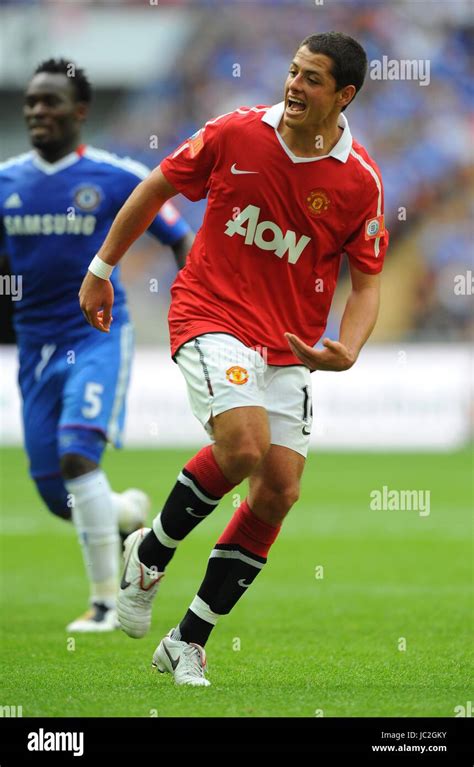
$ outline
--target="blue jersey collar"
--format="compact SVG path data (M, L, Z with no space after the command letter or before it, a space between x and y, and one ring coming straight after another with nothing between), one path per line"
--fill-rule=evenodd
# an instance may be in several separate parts
M65 169L78 162L81 158L82 152L76 150L53 163L46 162L35 150L33 153L32 163L41 171L48 175L52 175Z

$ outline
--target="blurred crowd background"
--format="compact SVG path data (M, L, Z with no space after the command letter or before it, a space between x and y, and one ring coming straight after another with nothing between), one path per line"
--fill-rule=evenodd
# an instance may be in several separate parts
M354 137L367 148L381 169L385 187L387 223L391 233L391 245L384 275L383 306L375 341L465 341L474 336L472 275L474 191L473 186L473 6L464 0L396 0L390 1L332 0L254 0L133 0L90 2L19 1L2 4L0 31L2 50L0 84L4 116L0 160L28 149L22 121L22 92L37 62L54 54L72 58L87 71L94 87L93 109L85 134L87 143L141 160L151 168L208 119L242 105L271 104L281 100L288 66L297 45L308 34L338 29L352 35L364 45L370 62L377 60L418 60L429 63L429 85L415 80L372 80L370 67L364 88L346 112ZM166 343L169 288L176 273L171 253L144 237L125 261L123 269L139 343ZM336 338L340 316L349 285L345 266L330 318L327 334ZM205 202L192 204L180 196L175 202L194 229L200 228ZM465 296L455 290L457 276L466 276ZM158 295L148 289L152 277L160 280Z

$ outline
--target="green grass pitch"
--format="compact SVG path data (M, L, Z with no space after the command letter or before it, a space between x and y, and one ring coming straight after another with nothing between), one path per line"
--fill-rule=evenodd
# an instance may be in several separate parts
M473 698L469 690L470 549L472 497L468 480L473 456L467 449L453 454L311 454L307 463L301 499L291 512L261 574L230 615L221 620L207 645L211 688L176 688L170 676L151 671L151 656L160 638L181 619L201 580L210 550L233 512L232 495L226 497L216 511L183 542L169 568L154 606L153 630L143 640L132 640L120 631L104 635L67 637L64 626L87 608L87 591L81 556L73 528L43 510L28 476L25 456L20 449L0 450L1 549L2 705L23 706L23 716L196 717L230 716L247 717L361 717L454 716L454 708ZM105 466L115 490L137 485L151 494L156 512L165 499L180 468L194 451L125 451L107 454ZM391 489L430 490L431 513L423 518L415 511L371 511L369 493L386 485Z

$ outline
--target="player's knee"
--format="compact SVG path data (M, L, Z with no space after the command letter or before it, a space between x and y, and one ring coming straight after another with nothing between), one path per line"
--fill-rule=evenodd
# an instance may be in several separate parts
M60 465L62 477L66 480L73 479L88 473L96 469L98 464L90 459L82 455L73 453L66 453L60 457Z
M72 516L71 508L68 502L68 495L61 476L55 477L43 478L36 478L35 482L38 491L42 499L50 511L55 515L66 520L70 520Z
M250 440L243 439L237 442L227 449L227 461L231 466L234 475L241 476L241 481L254 472L263 459L269 447L266 443L259 441L250 439Z
M100 462L106 443L105 435L101 431L94 429L86 429L73 426L67 426L59 428L58 441L61 474L65 480L71 480L88 473L97 468Z
M281 524L288 513L299 499L299 483L279 483L277 478L275 478L275 484L271 485L266 484L261 486L256 494L255 499L257 509L265 509L265 520L268 524L277 525ZM263 515L260 511L259 516Z
M299 484L293 484L285 487L277 496L280 500L280 506L282 510L285 514L289 512L291 508L295 505L299 498Z

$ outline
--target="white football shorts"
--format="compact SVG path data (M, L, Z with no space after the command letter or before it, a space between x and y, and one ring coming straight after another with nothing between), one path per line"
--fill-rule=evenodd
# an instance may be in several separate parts
M306 457L312 425L312 390L310 372L304 365L275 366L266 364L264 349L251 349L231 335L220 333L209 333L197 337L184 344L177 352L176 361L186 381L192 412L212 437L212 430L209 423L210 418L231 409L246 406L259 406L265 408L268 414L271 434L271 444L287 447Z

